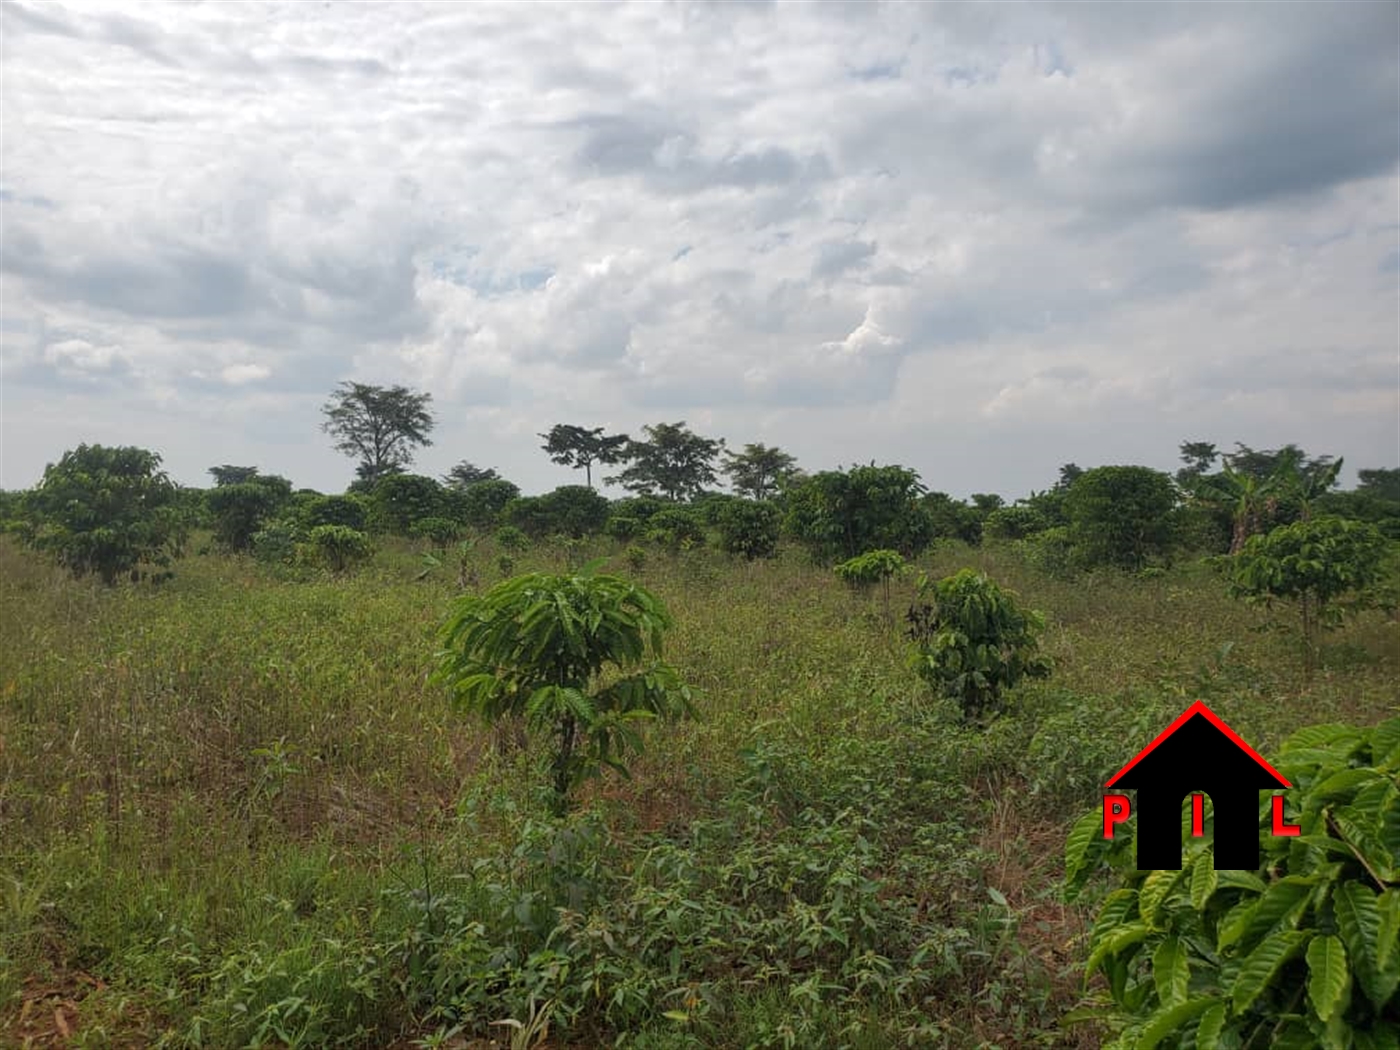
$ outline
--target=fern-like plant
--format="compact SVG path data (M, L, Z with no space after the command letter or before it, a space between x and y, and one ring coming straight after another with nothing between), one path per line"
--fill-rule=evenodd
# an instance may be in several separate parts
M570 575L526 574L501 582L482 595L467 595L458 601L444 627L437 679L448 684L458 705L490 722L522 717L532 731L547 733L553 740L551 771L557 811L566 811L570 794L580 782L607 767L627 776L626 758L642 750L641 726L656 718L672 719L693 714L690 691L673 668L662 662L662 637L673 622L661 601L642 587L616 576L596 575L588 567Z
M1257 871L1215 870L1208 819L1205 838L1182 837L1190 846L1181 871L1136 870L1130 821L1110 841L1101 837L1102 815L1097 808L1075 824L1067 843L1067 890L1072 900L1105 866L1115 872L1114 887L1103 899L1088 942L1087 976L1103 975L1107 988L1069 1019L1095 1019L1112 1029L1116 1048L1375 1048L1400 1046L1400 717L1368 730L1335 723L1302 728L1284 743L1274 764L1295 787L1286 794L1287 813L1299 815L1300 836L1266 837L1261 867ZM1266 797L1260 807L1261 829L1271 827L1271 804Z

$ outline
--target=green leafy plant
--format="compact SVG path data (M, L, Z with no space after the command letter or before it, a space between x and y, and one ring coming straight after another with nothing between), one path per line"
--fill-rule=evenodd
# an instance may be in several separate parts
M336 573L342 573L355 565L368 559L373 554L373 546L368 536L356 530L341 525L322 525L311 530L308 536L310 547L326 566Z
M495 539L498 546L503 550L510 553L519 553L529 548L531 542L529 536L521 529L513 525L503 525L495 532Z
M982 574L966 569L934 583L923 576L919 583L919 600L907 614L912 649L909 660L916 673L932 686L959 701L965 717L972 720L998 708L1004 691L1017 685L1025 677L1047 677L1051 669L1048 659L1038 653L1038 638L1045 625L1040 613L1020 608L1015 596Z
M178 506L179 489L160 468L160 455L137 447L108 447L84 444L65 453L59 462L46 467L42 481L21 499L21 534L32 546L51 555L74 575L97 574L105 584L114 585L120 575L138 577L146 566L166 567L184 551L185 519Z
M1306 673L1310 676L1318 664L1321 629L1340 627L1345 611L1361 609L1378 601L1373 587L1380 581L1387 544L1383 536L1370 524L1322 516L1277 528L1265 534L1252 536L1231 562L1231 594L1246 601L1267 606L1279 599L1296 603L1299 611ZM1344 606L1337 600L1351 594L1352 600Z
M409 530L412 535L427 539L435 547L444 551L455 541L461 537L464 527L458 522L448 518L434 516L421 519L415 522Z
M1288 813L1298 813L1299 837L1265 836L1261 868L1253 872L1214 869L1208 807L1205 838L1183 837L1189 844L1181 871L1137 871L1130 823L1109 841L1101 836L1102 815L1097 808L1076 822L1066 848L1067 893L1073 900L1105 866L1115 872L1114 887L1103 900L1088 941L1087 978L1102 974L1107 987L1074 1017L1099 1021L1115 1032L1114 1047L1288 1047L1363 1048L1395 1046L1400 1038L1400 942L1400 719L1392 719L1368 730L1334 723L1300 729L1281 746L1275 766L1295 786L1286 793ZM1270 802L1260 807L1261 828L1270 826Z
M905 559L896 551L881 549L867 552L836 565L833 570L837 577L852 587L865 590L880 584L883 590L884 612L887 623L892 622L891 607L891 579L905 571L906 565Z
M776 554L781 527L782 515L779 509L771 503L734 498L727 500L717 509L716 521L721 549L729 553L741 555L750 560L773 558Z
M671 667L661 661L662 636L672 621L661 601L641 587L620 578L583 572L572 575L526 574L496 585L483 595L464 597L457 603L443 629L437 679L449 685L460 706L493 724L505 718L523 718L530 729L553 737L552 780L557 808L562 812L578 783L608 767L626 776L625 758L642 750L641 725L650 719L680 717L692 714L690 691Z

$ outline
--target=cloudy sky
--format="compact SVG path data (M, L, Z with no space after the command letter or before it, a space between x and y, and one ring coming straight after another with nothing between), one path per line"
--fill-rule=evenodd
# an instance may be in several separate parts
M560 421L637 432L643 423L682 420L709 436L782 445L811 470L874 460L916 467L930 488L1020 495L1053 482L1059 464L1143 463L1170 469L1185 438L1343 454L1351 468L1400 462L1400 3L1087 4L648 3L642 4L122 4L3 2L0 487L24 487L78 441L143 445L160 451L178 481L204 485L211 463L252 463L322 491L343 489L354 469L319 429L322 403L341 379L431 390L439 426L414 469L439 474L461 458L497 468L532 492L576 479L540 452L537 433Z

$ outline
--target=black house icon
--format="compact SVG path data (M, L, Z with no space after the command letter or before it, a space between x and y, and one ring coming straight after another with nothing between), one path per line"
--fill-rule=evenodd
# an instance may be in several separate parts
M1259 790L1289 788L1291 784L1247 744L1202 702L1197 701L1107 782L1107 787L1137 790L1137 863L1139 870L1182 868L1182 800L1190 793L1207 793L1214 806L1214 866L1218 869L1256 869L1260 862Z

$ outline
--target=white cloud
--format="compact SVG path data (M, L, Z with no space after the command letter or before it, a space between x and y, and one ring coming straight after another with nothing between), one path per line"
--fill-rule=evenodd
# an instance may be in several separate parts
M539 452L534 434L563 419L636 431L643 423L683 417L737 443L754 439L788 446L812 468L875 458L917 466L935 488L1021 492L1052 480L1059 461L1093 459L1109 425L1133 428L1110 443L1166 467L1185 437L1265 445L1293 440L1361 466L1396 462L1397 283L1398 101L1394 5L1134 5L1131 16L1109 5L555 5L122 5L0 4L5 134L0 149L3 485L24 485L76 440L146 441L169 451L172 470L197 483L208 462L244 459L327 489L351 476L318 430L320 402L345 377L431 388L442 425L419 466L437 472L463 457L495 465L533 490L568 479Z

